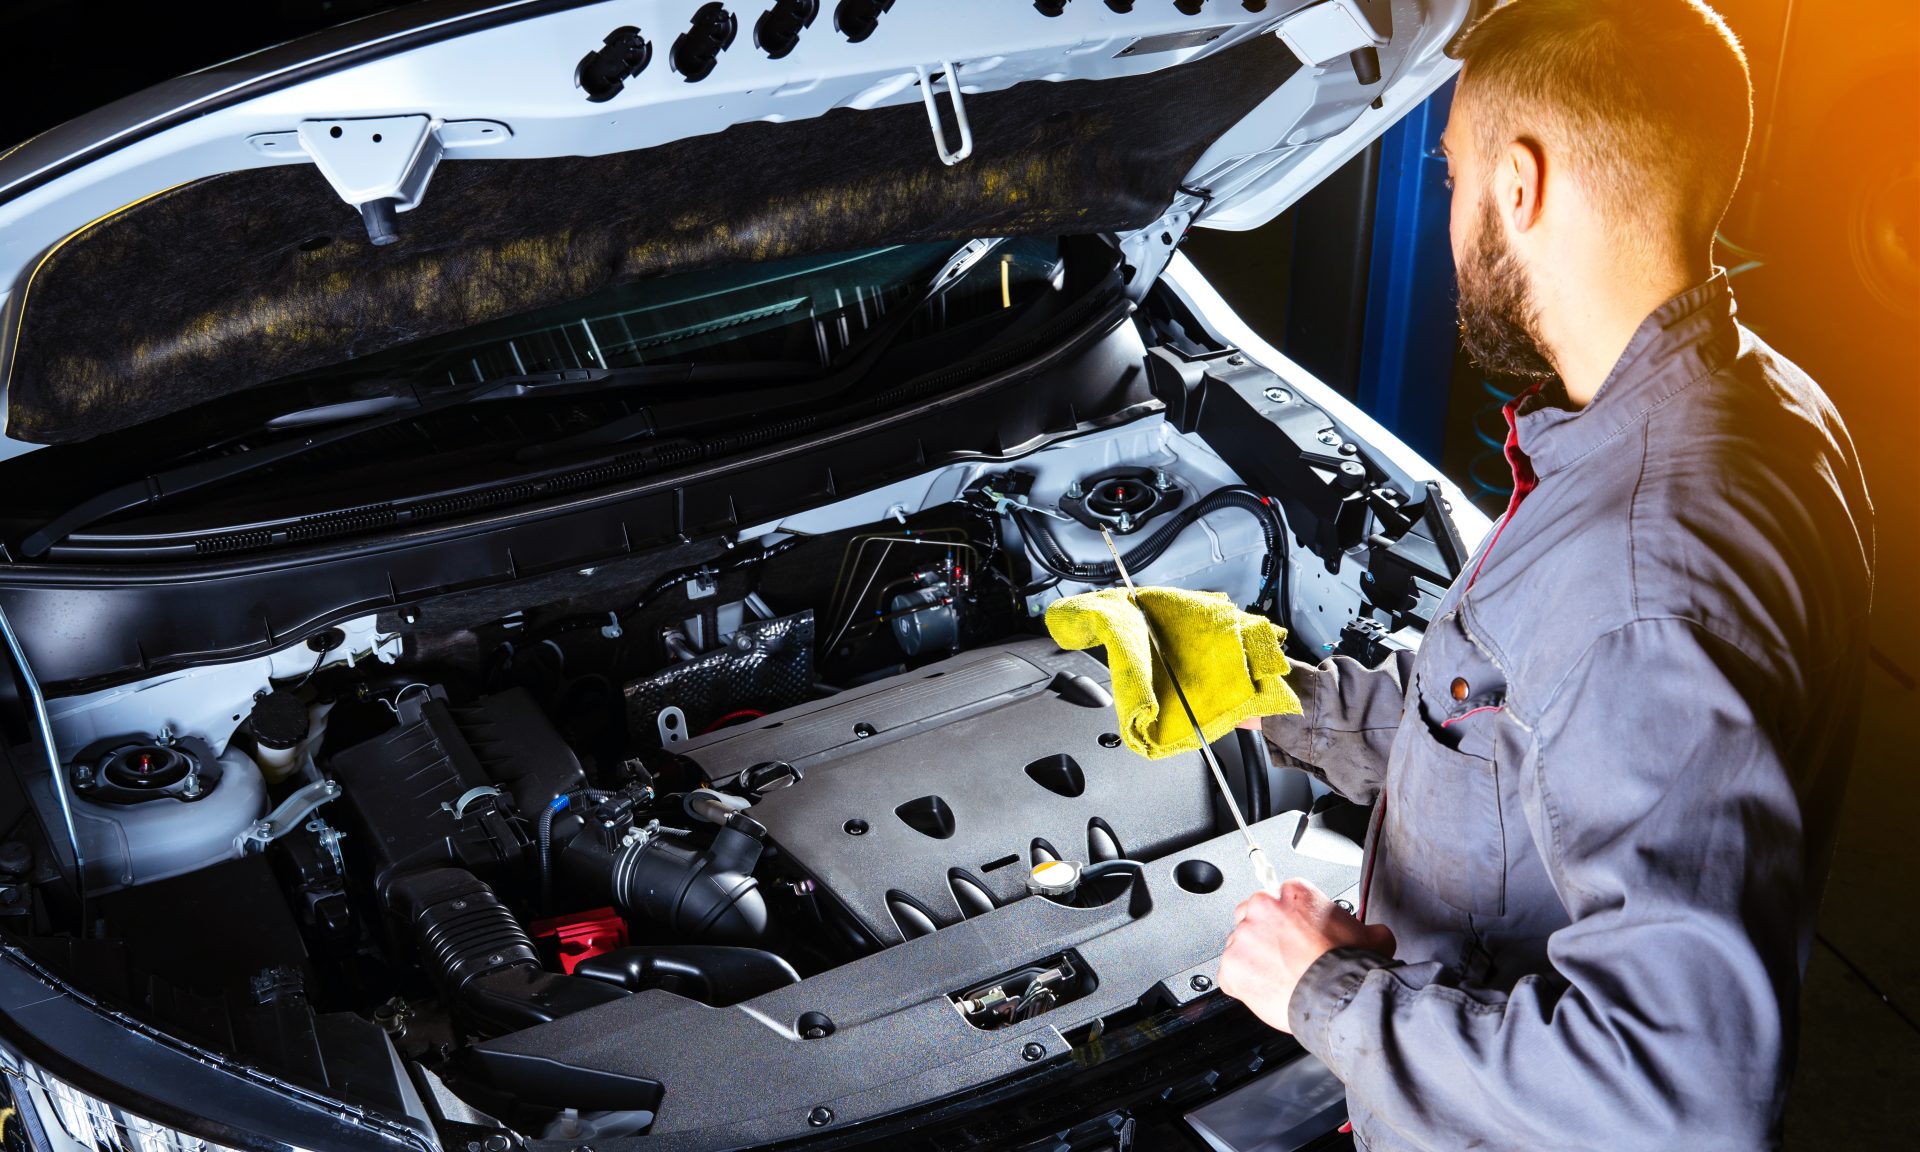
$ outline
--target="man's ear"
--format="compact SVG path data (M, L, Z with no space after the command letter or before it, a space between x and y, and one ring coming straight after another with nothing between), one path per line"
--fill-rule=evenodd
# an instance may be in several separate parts
M1538 142L1530 139L1520 139L1510 143L1503 153L1496 175L1496 205L1516 233L1525 233L1536 225L1544 211L1547 173L1545 154Z

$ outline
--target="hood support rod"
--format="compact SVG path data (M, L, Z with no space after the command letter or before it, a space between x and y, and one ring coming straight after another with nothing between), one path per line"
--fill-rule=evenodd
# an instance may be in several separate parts
M32 710L32 720L39 733L50 771L52 787L60 807L65 830L73 855L75 888L84 905L86 890L84 863L65 772L55 744L44 695L32 670L25 652L4 610L0 607L0 633L16 667L22 689Z

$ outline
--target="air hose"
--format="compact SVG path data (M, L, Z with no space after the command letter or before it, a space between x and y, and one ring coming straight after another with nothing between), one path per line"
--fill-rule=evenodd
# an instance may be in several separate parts
M1278 503L1243 486L1222 487L1177 513L1150 536L1121 555L1128 572L1138 572L1162 556L1179 535L1207 514L1233 507L1253 514L1261 525L1265 546L1260 586L1254 599L1256 607L1277 580L1280 588L1279 605L1283 624L1291 628L1292 614L1288 529ZM1062 579L1091 584L1111 584L1119 581L1118 567L1110 561L1077 562L1060 544L1043 516L1014 509L1012 513L1030 544L1029 553L1045 570Z

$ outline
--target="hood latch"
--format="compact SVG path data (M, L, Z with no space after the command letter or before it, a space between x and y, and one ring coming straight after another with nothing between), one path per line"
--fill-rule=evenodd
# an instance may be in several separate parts
M505 142L512 132L504 123L483 120L439 121L425 114L386 117L303 121L296 130L253 135L248 142L259 152L288 160L310 159L344 201L360 212L373 245L385 245L397 241L394 214L417 207L441 158Z
M945 165L954 166L968 158L973 152L973 138L963 99L957 67L949 62L942 62L939 71L930 72L926 66L916 67L922 95L929 119L937 154ZM935 95L935 85L944 75L959 135L959 147L952 149L948 147L945 128Z

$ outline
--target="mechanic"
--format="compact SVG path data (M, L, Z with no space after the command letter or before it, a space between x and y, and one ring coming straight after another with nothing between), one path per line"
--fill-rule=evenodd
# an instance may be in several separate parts
M1752 119L1745 56L1720 18L1698 0L1512 0L1471 29L1445 143L1454 188L1451 223L1464 347L1490 372L1538 381L1509 410L1512 505L1441 603L1416 658L1403 652L1376 671L1339 657L1290 676L1306 711L1260 722L1270 743L1352 800L1375 805L1356 918L1300 881L1241 904L1219 971L1219 986L1323 1060L1343 1082L1362 1149L1749 1149L1776 1144L1795 1042L1797 997L1857 720L1871 583L1871 509L1852 444L1831 402L1807 376L1738 323L1726 274L1712 266L1712 241L1740 176Z

